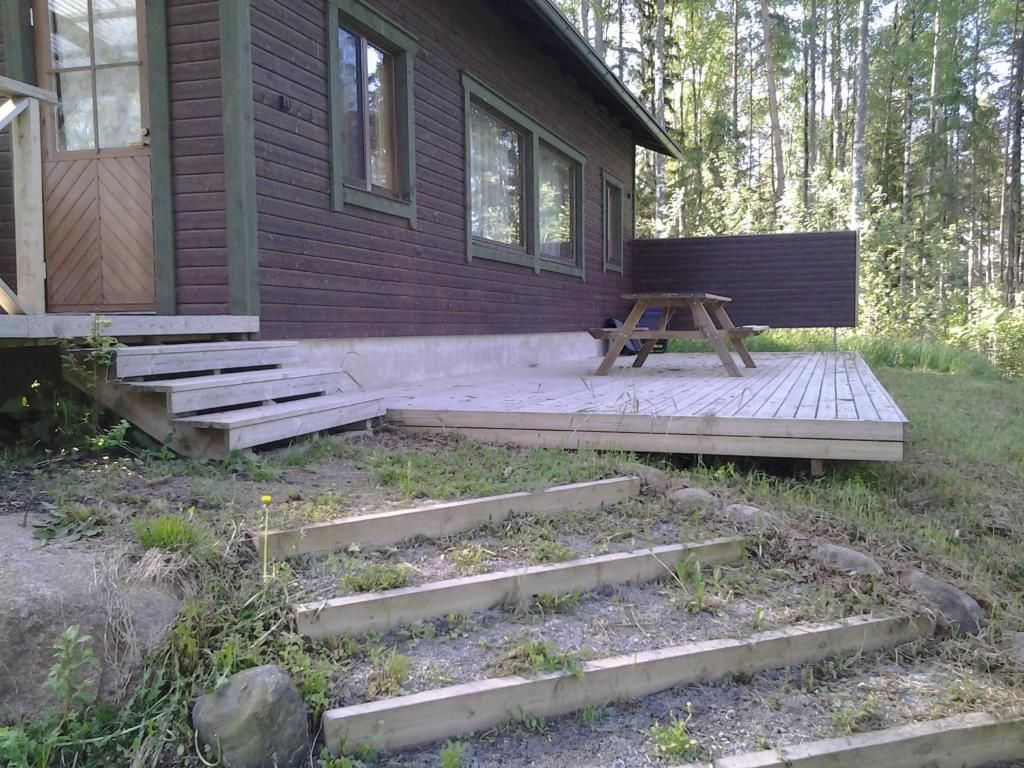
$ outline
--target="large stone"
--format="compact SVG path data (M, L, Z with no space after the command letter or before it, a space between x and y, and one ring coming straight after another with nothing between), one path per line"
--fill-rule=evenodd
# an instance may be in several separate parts
M667 499L670 506L675 512L691 513L704 511L713 508L717 503L717 497L704 489L696 487L688 487L675 490L668 494Z
M978 633L987 623L987 616L983 608L972 598L957 587L932 577L918 570L914 570L904 575L903 582L914 591L925 598L938 615L941 622L965 635Z
M635 462L622 465L620 469L623 473L634 475L640 479L644 491L655 494L665 493L672 483L669 474L663 470L644 464Z
M301 696L284 670L274 665L264 665L240 672L232 676L215 691L199 698L193 709L193 724L202 742L210 747L225 768L299 768L306 765L311 746L307 710Z
M777 515L753 506L741 504L733 504L725 506L721 511L722 516L735 524L758 531L770 529L780 530L784 529L784 523Z
M823 542L809 549L808 556L813 560L841 572L863 575L881 575L883 571L882 567L871 557L854 549L827 542Z
M149 583L130 577L123 549L96 541L67 542L58 538L45 545L33 537L31 524L22 526L22 515L0 515L0 652L0 723L38 716L55 704L52 694L43 686L54 659L54 645L70 625L79 625L81 635L92 636L90 647L100 664L93 677L93 692L114 704L129 692L141 659L160 645L178 613L180 601L171 587Z

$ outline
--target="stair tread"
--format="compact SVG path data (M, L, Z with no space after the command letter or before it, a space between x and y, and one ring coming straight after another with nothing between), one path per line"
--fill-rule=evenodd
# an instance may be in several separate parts
M342 370L335 368L320 368L293 367L251 371L215 374L150 381L137 381L125 382L125 385L138 390L160 392L179 392L202 389L225 387L233 385L269 382L306 377L342 374Z
M320 396L287 402L241 409L173 419L177 425L201 428L233 429L275 420L316 413L331 409L368 403L380 399L361 393L348 396ZM382 404L380 410L382 416L386 410Z
M261 349L269 349L285 347L297 347L299 342L283 340L281 341L233 341L151 345L141 346L122 346L117 348L117 355L122 356L172 354L180 354L234 350Z

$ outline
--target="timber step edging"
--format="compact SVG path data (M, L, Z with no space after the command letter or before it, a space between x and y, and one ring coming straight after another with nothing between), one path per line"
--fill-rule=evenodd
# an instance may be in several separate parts
M260 425L275 421L324 412L337 411L340 418L348 418L343 414L345 410L359 409L360 413L369 412L374 415L362 415L351 419L350 423L384 415L385 411L381 400L362 395L354 396L321 396L286 402L192 416L175 417L171 420L177 425L195 428L205 428L234 430L246 427Z
M743 537L726 537L702 542L660 546L646 549L588 557L554 564L530 566L428 583L412 587L327 599L292 606L299 633L315 640L346 634L360 634L370 631L388 631L416 621L439 618L451 614L486 610L500 605L524 603L537 595L590 591L604 586L648 582L672 575L674 566L688 560L712 566L740 560L745 555L746 541Z
M224 342L173 344L133 347L119 347L114 357L113 372L115 378L124 379L192 372L219 371L241 368L274 366L296 361L299 343L291 341L241 341L237 342Z
M707 762L691 764L677 768L860 768L865 765L888 768L972 768L984 764L1024 757L1024 718L1002 720L985 713L976 712L837 738L801 743L769 750L726 757Z
M122 385L141 392L155 392L165 395L168 413L173 416L248 404L261 404L268 400L319 394L334 395L340 393L344 375L339 369L315 368L272 368L260 370L151 381L126 382Z
M641 481L635 477L620 477L552 487L536 492L517 492L488 497L435 504L414 508L369 514L312 524L295 529L260 532L253 537L259 553L275 558L331 551L354 544L364 547L392 545L417 536L441 538L506 519L514 514L549 516L597 508L621 502L640 493Z
M579 671L554 672L533 677L513 676L480 680L326 711L322 723L326 744L334 753L366 744L379 751L405 748L487 729L511 718L566 715L587 705L622 699L635 699L675 687L715 681L736 674L748 674L817 661L842 653L860 653L895 647L933 634L935 625L928 617L902 615L882 617L867 615L823 624L799 625L738 638L703 641L651 651L626 654L583 663Z

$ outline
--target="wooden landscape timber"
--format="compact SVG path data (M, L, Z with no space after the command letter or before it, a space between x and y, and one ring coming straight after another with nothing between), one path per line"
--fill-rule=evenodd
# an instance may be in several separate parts
M989 763L1024 757L1024 718L1001 720L986 713L969 713L942 719L917 723L866 733L782 747L770 750L733 756L680 768L860 768L865 765L888 768L970 768Z
M746 638L701 641L669 648L610 657L582 664L580 670L543 674L533 678L517 676L493 678L327 711L322 718L326 744L336 755L342 749L353 750L365 744L379 751L403 748L478 731L524 715L549 717L570 713L588 704L602 704L614 700L638 698L677 686L715 681L724 677L821 660L840 653L859 653L894 647L932 634L935 625L926 617L905 615L882 617L867 615L824 624L801 625L759 633Z
M745 541L742 537L728 537L697 543L661 546L648 549L583 558L556 564L532 566L442 581L379 593L341 597L294 606L299 632L313 639L322 639L347 633L359 634L370 630L387 631L415 621L442 617L449 614L484 610L503 604L523 604L537 595L589 591L602 586L646 582L669 576L677 564L688 561L714 566L734 561L744 557Z
M409 509L384 512L313 524L296 529L261 532L254 537L257 549L271 558L282 558L294 555L333 551L354 544L364 547L390 545L417 536L440 538L491 523L502 521L515 514L534 515L549 517L570 512L596 508L621 502L639 493L641 486L640 479L633 477L621 477L554 487L538 492L519 492L489 497L444 503Z

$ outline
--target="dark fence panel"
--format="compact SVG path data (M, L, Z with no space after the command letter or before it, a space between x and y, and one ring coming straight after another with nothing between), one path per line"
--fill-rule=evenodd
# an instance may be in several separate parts
M779 328L852 327L857 324L857 233L849 231L810 233L789 233L719 237L637 240L632 243L634 285L637 292L707 291L731 297L730 315L736 324L764 324Z

